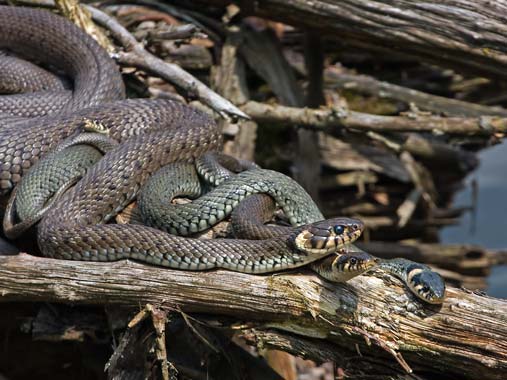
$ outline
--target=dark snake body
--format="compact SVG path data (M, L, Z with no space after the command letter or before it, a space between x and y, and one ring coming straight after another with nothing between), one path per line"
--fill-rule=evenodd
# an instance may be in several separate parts
M41 101L39 92L7 96L0 99L0 109L16 119L13 125L1 118L0 135L0 191L6 195L36 160L76 130L85 119L93 119L111 130L111 137L118 139L121 143L88 171L81 181L61 198L43 219L38 228L38 242L43 254L50 257L79 260L108 261L131 258L174 268L198 270L220 267L244 272L261 273L301 266L324 256L294 248L294 239L302 232L329 230L329 222L347 226L347 233L339 237L339 247L356 239L362 231L362 223L353 220L340 218L296 228L282 237L255 241L235 240L216 240L206 241L177 237L146 226L105 224L135 198L139 189L155 171L167 164L178 161L191 162L207 152L217 151L221 146L221 132L215 123L203 113L176 102L165 100L136 100L114 101L123 97L123 86L116 67L105 53L91 38L67 21L44 11L10 7L0 7L0 48L7 48L21 55L37 60L47 64L54 64L73 79L73 96L64 103L61 92L47 91ZM18 117L46 115L24 121Z
M82 115L70 116L71 112L124 98L124 88L119 71L108 55L92 38L68 21L47 11L20 7L0 6L0 48L61 71L72 80L72 93L49 86L47 91L0 96L0 195L9 193L25 172L43 155L55 147L57 143L71 134L82 122ZM31 73L25 66L18 68L32 84L28 87L37 87L37 80L48 81L39 77L40 72ZM12 70L16 65L10 60L0 59L0 71ZM107 109L101 108L102 112L107 114ZM33 119L24 119L24 117L37 117ZM120 105L115 108L128 108Z
M70 98L66 92L50 90L48 94L32 93L7 96L0 97L0 111L19 116L40 116L58 112L71 111L115 100L124 98L124 88L119 71L104 49L99 46L91 37L64 18L55 15L47 11L27 8L7 6L0 6L0 49L6 49L32 61L40 62L45 65L61 70L72 80L73 89Z

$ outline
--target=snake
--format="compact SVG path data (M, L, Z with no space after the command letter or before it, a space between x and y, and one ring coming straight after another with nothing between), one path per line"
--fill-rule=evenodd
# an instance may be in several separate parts
M165 165L175 162L192 162L206 153L219 151L221 147L221 130L207 114L175 101L142 99L123 100L123 87L117 69L105 52L90 38L69 22L46 11L32 9L0 7L0 46L23 56L55 66L71 76L73 85L72 96L68 97L68 92L45 91L42 101L38 98L39 92L11 95L0 98L0 110L12 117L0 127L0 191L7 195L39 158L55 148L60 142L74 133L84 120L92 120L105 126L120 144L109 151L82 176L81 180L58 199L42 218L37 230L38 244L44 256L74 260L113 261L127 258L179 269L202 270L220 268L251 273L264 273L302 266L342 250L347 244L357 240L363 228L361 221L345 218L336 218L296 227L283 237L255 241L238 239L215 239L207 241L175 236L148 226L106 224L136 197L139 190L153 173ZM312 235L326 240L326 247L298 244ZM26 101L29 106L19 107L20 100Z
M145 223L183 235L200 231L209 228L232 213L232 228L237 237L251 239L268 239L287 234L292 228L280 226L265 226L264 223L272 219L276 205L280 206L291 225L295 226L325 219L313 200L297 182L281 173L275 172L250 165L250 169L234 175L219 163L213 161L211 154L207 154L204 161L195 166L188 164L174 164L163 168L153 175L141 190L139 201L139 209ZM375 267L396 276L404 282L414 295L424 302L435 304L442 304L445 294L445 283L439 274L433 271L428 266L401 258L386 260L377 258ZM327 261L323 265L314 264L309 266L322 277L335 282L343 282L348 268L340 267L338 271ZM312 234L307 238L301 237L299 243L311 247L324 247L329 242L324 238ZM189 204L170 205L170 201L178 196L194 197L198 198ZM215 178L214 182L208 184L218 186L202 195L206 190L199 175L205 181ZM359 248L349 244L347 248L347 254L362 253ZM350 278L359 274L353 271ZM243 162L235 166L246 166Z
M287 233L288 227L282 226L266 226L265 223L271 221L276 208L275 200L267 194L254 194L244 199L232 213L232 224L235 235L239 237L252 239L265 238L273 238ZM441 304L445 297L445 283L441 276L426 265L402 258L388 259L377 260L377 264L374 268L380 269L393 275L402 280L411 291L415 295L422 301L432 304Z
M98 143L102 153L110 149L109 142L101 136L94 138L94 133L85 133L69 138L59 145L56 150L37 163L22 180L11 196L4 221L4 231L9 235L22 232L18 226L26 224L26 220L31 224L49 209L54 202L73 184L83 175L82 169L86 170L96 162L97 150L92 146ZM190 185L190 191L194 191L196 196L200 194L200 183L192 174L197 175L197 171L209 184L216 185L230 176L230 171L223 168L222 163L227 162L228 166L235 165L236 171L255 168L255 165L247 161L239 162L225 155L214 155L212 160L208 154L196 160L195 164L179 163L166 166L150 178L143 188L148 190L140 193L152 194L138 200L140 207L144 204L156 209L162 209L168 197L164 191L158 192L159 180L169 176L176 192L180 189L188 195L189 184L197 182L194 190ZM338 248L345 244L341 240L343 226L335 224L333 238L328 229L311 227L312 240L302 241L302 237L296 237L291 244L297 249L307 250L327 239L327 251L336 253L314 263L309 266L322 276L335 282L344 282L371 268L375 263L374 257L363 251L345 254ZM233 206L223 200L228 198L222 195L217 198L214 204L202 198L202 203L206 204L208 211L194 202L186 214L180 210L176 230L172 229L173 234L185 235L207 229L230 214ZM252 191L267 191L276 196L276 188L279 192L288 187L289 178L280 173L269 171L269 180L258 181L257 171L247 171L238 175L253 174ZM311 204L309 196L298 184L295 193L300 197L293 195L284 203L287 213L300 218L293 221L302 220L308 216L300 215L297 203ZM168 220L168 215L152 215L149 225L162 227L164 222ZM14 228L10 225L16 212L23 221ZM197 223L191 229L192 219L203 217L209 223ZM238 187L234 186L228 191L237 193ZM233 203L234 207L243 198L239 197ZM100 129L96 132L104 133L103 126L99 125ZM310 212L319 213L315 206ZM53 197L46 207L41 206ZM216 161L215 156L221 159L221 164ZM100 147L105 143L108 149ZM92 132L98 125L93 124ZM249 195L245 191L242 196ZM184 223L185 216L188 220Z
M83 128L60 143L55 150L46 155L42 160L38 161L15 188L12 193L7 204L4 217L3 226L5 236L11 239L18 237L39 221L59 198L66 191L73 185L86 173L87 169L100 160L106 152L116 146L117 142L109 137L109 130L102 125L90 120L85 120ZM17 223L16 218L21 221Z
M39 158L43 156L76 131L84 120L93 120L105 126L120 143L87 171L77 185L60 197L42 219L38 229L38 242L43 254L49 257L78 260L110 261L129 258L180 269L199 270L221 268L252 273L263 273L306 265L341 250L359 237L363 227L360 221L344 218L317 221L292 228L273 238L259 240L221 239L207 241L178 237L148 226L105 224L132 201L153 172L168 164L176 162L192 162L206 153L220 151L221 135L216 123L205 114L177 102L166 100L124 100L124 87L117 69L104 51L87 35L69 22L46 11L0 6L0 48L56 68L66 73L72 80L72 92L54 86L38 85L37 92L0 96L0 194L7 195ZM335 259L345 255L336 254L332 265L340 265Z

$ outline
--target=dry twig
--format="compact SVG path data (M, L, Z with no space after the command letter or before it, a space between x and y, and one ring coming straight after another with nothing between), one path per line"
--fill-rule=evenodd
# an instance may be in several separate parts
M224 117L240 118L249 119L247 115L227 100L217 94L201 82L178 66L164 61L145 50L143 46L120 24L116 20L105 13L91 6L86 6L95 21L105 28L109 30L115 39L121 43L126 51L117 53L117 59L121 64L133 66L148 71L157 75L184 90L189 94L198 98L207 105Z

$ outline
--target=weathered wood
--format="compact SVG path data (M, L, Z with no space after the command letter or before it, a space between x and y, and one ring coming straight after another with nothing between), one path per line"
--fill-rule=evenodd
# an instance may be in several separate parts
M430 94L378 80L372 77L364 75L354 75L346 73L337 73L333 70L326 70L325 77L329 87L334 88L350 90L382 98L392 99L406 103L413 103L420 109L451 116L479 117L484 115L507 116L507 110L500 107L492 107Z
M365 337L381 344L393 353L400 353L414 369L424 368L425 373L459 374L461 378L477 378L502 379L507 368L507 302L452 288L448 289L446 301L442 307L426 306L417 301L401 287L398 281L387 275L358 277L347 284L330 284L309 273L287 273L271 276L257 276L226 271L194 272L171 270L124 261L109 263L78 262L40 258L24 254L0 257L0 301L44 301L89 304L113 304L136 305L149 302L157 306L177 309L187 312L200 312L218 314L259 321L272 327L323 340L339 350L348 350L358 343L363 355L375 355L376 351L364 345Z
M505 65L507 61L507 6L504 2L480 0L448 0L417 2L406 0L386 0L368 1L340 0L267 0L260 2L240 1L242 12L246 15L256 15L298 26L313 28L353 47L385 54L393 53L419 60L493 77L506 78ZM206 0L206 4L226 5L231 2L224 0Z
M236 28L231 28L221 51L221 56L220 65L214 67L211 73L211 77L212 87L221 95L228 99L234 99L239 103L243 103L249 100L250 96L246 80L245 64L242 58L238 55L238 50L242 43L242 39L241 32ZM253 161L255 152L255 143L257 136L257 124L250 120L239 120L235 123L225 119L219 119L219 123L224 134L232 139L227 138L224 144L224 153L239 158Z
M360 144L352 144L323 133L319 139L319 150L321 153L323 164L338 170L361 170L367 172L375 172L397 180L403 183L410 183L410 175L394 153L377 146L365 144L364 142Z
M362 131L397 132L431 132L437 134L456 134L461 135L488 136L496 133L503 134L507 133L507 118L486 116L477 118L449 117L449 118L427 115L387 116L376 115L341 109L316 109L289 107L278 105L270 105L251 101L239 107L257 122L274 123L286 125L298 125L317 130L324 130L328 128L344 128Z

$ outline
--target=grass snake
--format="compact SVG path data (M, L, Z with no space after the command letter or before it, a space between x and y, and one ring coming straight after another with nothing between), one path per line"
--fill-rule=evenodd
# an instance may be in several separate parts
M251 239L271 239L287 235L293 227L273 226L265 226L264 223L272 219L276 205L280 206L291 225L296 226L324 220L324 217L312 199L297 182L280 173L264 169L254 168L234 175L207 158L207 166L198 165L198 170L191 164L173 164L159 170L143 187L139 199L139 207L145 222L181 235L207 229L232 213L232 226L237 237ZM403 281L418 298L426 302L436 304L442 303L445 293L445 284L440 275L425 265L401 258L388 260L376 259L376 267L394 275ZM334 259L330 258L310 266L320 275L332 281L342 282L347 280L346 275L357 276L357 271L348 272L344 267L335 268L330 262ZM295 242L308 249L323 249L330 243L327 237L309 233L306 238L303 233ZM198 175L198 171L206 173L207 177L221 177L221 183L213 182L217 187L204 194L206 189ZM189 204L170 205L170 201L177 196L198 197L195 201ZM347 253L360 255L362 251L357 247L349 245ZM204 175L200 178L209 181ZM335 259L337 265L341 260ZM347 266L352 265L348 259Z
M120 211L135 198L140 188L155 171L171 162L191 162L208 152L218 151L221 146L221 132L212 119L201 112L174 101L141 99L123 100L124 90L118 70L107 54L90 37L66 20L43 10L1 6L0 11L0 48L62 71L70 79L72 91L52 88L31 93L0 96L0 182L0 194L8 194L35 162L80 128L85 120L92 120L105 126L119 143L85 173L78 183L58 200L42 219L37 232L39 247L45 256L65 259L107 261L129 258L180 269L208 269L218 267L248 272L261 273L304 265L341 249L346 243L354 241L363 230L360 221L339 218L294 228L289 234L272 239L249 241L236 239L204 241L173 236L167 233L147 226L106 224ZM300 236L309 234L326 235L335 242L333 247L321 250L307 250L296 248L295 243ZM340 226L344 229L338 234L333 232L332 226Z
M316 211L306 215L293 215L291 221L295 225L307 223L309 225L280 230L276 235L259 241L229 240L205 241L176 237L150 227L105 224L131 201L153 173L170 162L192 162L206 153L218 151L221 145L221 135L215 123L204 114L181 104L166 100L124 100L124 88L118 69L105 52L85 33L66 20L43 10L0 6L0 48L61 72L70 82L60 81L43 69L36 71L15 57L0 57L0 72L8 79L20 74L26 77L25 88L19 89L11 81L0 90L16 94L0 96L0 192L6 196L36 162L83 126L86 120L98 122L110 131L111 137L121 144L108 150L105 156L86 172L79 172L80 182L57 201L44 218L38 229L39 246L46 256L69 259L106 261L129 258L182 269L206 269L218 267L257 273L304 265L332 252L340 252L344 245L355 240L362 230L360 222L342 218L318 222L322 217ZM232 210L240 201L236 199L207 219L191 217L177 227L177 233L186 233L205 228ZM321 262L321 270L353 264L348 258L357 257L360 263L371 265L370 257L356 252L355 256L333 255ZM90 155L89 149L77 144L73 149L76 155ZM266 176L263 182L255 185L259 191L271 187ZM270 192L283 207L284 202L279 191ZM406 270L408 264L400 262L399 270ZM426 274L419 266L414 273Z

